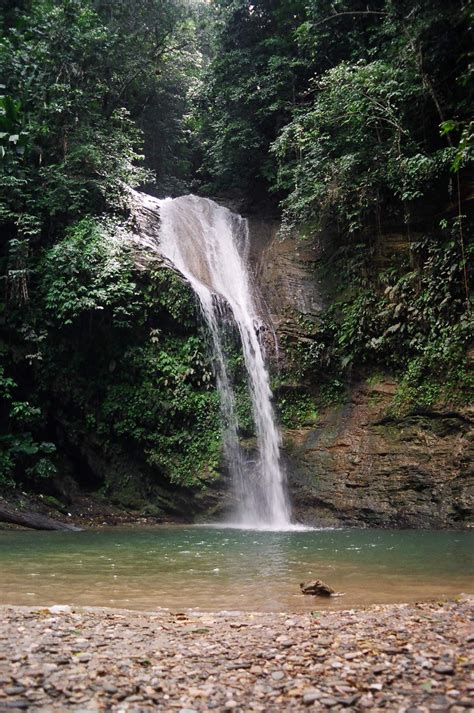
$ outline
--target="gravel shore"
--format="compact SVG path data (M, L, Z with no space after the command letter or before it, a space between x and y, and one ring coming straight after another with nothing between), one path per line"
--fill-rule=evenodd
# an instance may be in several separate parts
M456 601L375 607L364 610L317 612L317 599L313 615L173 612L164 611L148 613L106 609L0 607L0 711L76 711L80 713L104 711L233 711L354 710L423 712L446 711L457 713L474 710L474 599L465 597Z

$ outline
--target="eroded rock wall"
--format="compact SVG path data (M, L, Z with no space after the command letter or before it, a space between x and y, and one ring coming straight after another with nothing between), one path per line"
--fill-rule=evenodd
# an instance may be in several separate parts
M285 432L285 447L292 497L298 519L319 525L370 525L380 527L474 527L474 448L473 409L458 411L434 410L398 418L387 416L396 386L394 381L385 379L374 384L362 383L353 386L347 403L329 408L322 412L316 427Z
M256 278L262 298L262 313L272 324L279 340L286 336L292 339L303 339L307 336L301 325L301 318L311 321L317 320L318 316L324 309L326 301L323 296L325 290L316 274L315 266L321 256L321 246L315 242L303 241L295 234L290 234L283 237L279 235L280 224L274 221L250 219L249 224L251 248L251 258Z

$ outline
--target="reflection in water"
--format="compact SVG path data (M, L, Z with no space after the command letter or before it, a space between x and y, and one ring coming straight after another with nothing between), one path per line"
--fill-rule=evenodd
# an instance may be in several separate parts
M46 605L61 603L95 606L112 606L150 610L162 607L177 609L192 607L210 610L234 609L249 610L297 611L327 608L341 608L378 603L412 601L473 591L474 557L473 553L474 533L464 532L329 530L278 533L195 527L158 527L146 529L115 529L75 533L10 531L0 532L0 603ZM328 601L300 595L298 582L319 577L346 596Z

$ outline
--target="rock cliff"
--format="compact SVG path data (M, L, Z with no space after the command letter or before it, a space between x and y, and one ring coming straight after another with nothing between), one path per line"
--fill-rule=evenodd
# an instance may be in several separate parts
M442 410L417 413L398 418L387 416L396 384L388 379L382 379L374 383L362 382L351 387L347 403L322 411L317 426L285 432L285 450L295 511L298 519L323 525L369 525L381 527L468 527L474 525L474 447L473 410L452 411Z

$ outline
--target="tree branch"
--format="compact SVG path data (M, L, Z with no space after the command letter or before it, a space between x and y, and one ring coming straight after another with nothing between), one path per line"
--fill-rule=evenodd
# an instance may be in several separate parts
M313 28L323 24L324 24L333 19L338 17L345 16L357 16L361 15L363 16L370 15L385 16L389 16L390 13L383 11L375 11L367 10L365 11L347 11L335 13L313 24Z

